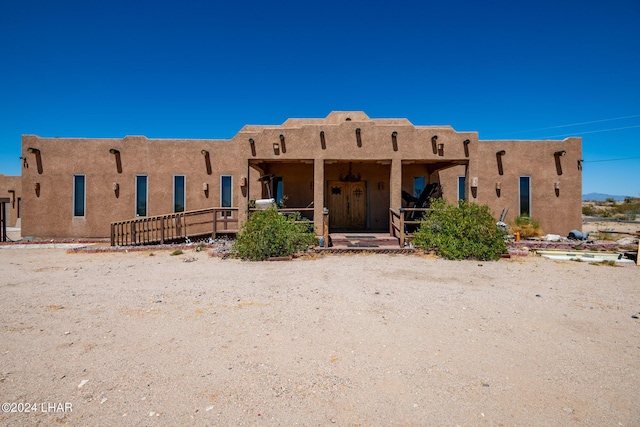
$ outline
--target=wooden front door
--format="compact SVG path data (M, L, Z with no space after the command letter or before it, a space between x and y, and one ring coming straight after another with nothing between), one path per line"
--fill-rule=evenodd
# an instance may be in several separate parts
M367 191L366 182L362 181L354 182L329 181L327 191L330 228L336 230L361 230L366 228L367 220Z

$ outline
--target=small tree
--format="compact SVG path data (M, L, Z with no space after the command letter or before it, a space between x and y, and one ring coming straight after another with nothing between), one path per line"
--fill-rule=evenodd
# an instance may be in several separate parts
M279 213L275 207L271 207L265 210L253 212L245 223L233 246L232 252L238 258L257 261L273 257L289 256L298 251L305 250L315 244L315 235L312 224L307 220L301 223L295 222L301 220L300 214L296 212L295 214L286 216Z
M418 229L414 235L414 246L427 250L433 250L439 255L449 259L463 259L498 260L501 254L506 252L506 245L504 241L505 233L496 227L496 220L492 217L488 206L463 201L457 206L448 203L443 199L437 199L432 202L430 211L422 220Z

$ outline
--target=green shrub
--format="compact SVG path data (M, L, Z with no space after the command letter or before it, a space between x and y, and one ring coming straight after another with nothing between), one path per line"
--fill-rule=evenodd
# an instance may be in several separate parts
M257 261L273 257L289 256L298 251L305 250L314 245L316 240L312 224L307 220L301 223L295 223L301 220L299 213L284 216L274 207L265 210L253 212L243 226L233 246L232 253L238 258Z
M463 201L457 206L449 204L443 199L437 199L431 203L431 210L422 220L418 229L414 235L413 243L415 247L426 250L433 250L439 255L448 259L462 259L497 260L501 254L506 252L506 246L504 240L504 232L498 229L496 221L491 215L489 207Z
M170 256L175 256L183 254L183 251L181 249L177 249L170 253Z

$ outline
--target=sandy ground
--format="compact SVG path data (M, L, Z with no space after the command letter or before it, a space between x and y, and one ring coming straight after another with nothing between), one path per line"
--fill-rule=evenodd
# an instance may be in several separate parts
M0 334L0 395L4 404L0 424L9 426L66 425L109 426L232 426L640 426L640 319L640 293L639 266L629 265L615 267L575 262L556 262L532 256L494 262L454 262L417 255L342 255L290 261L254 263L213 258L200 251L172 257L166 252L67 254L64 249L0 249L0 296L2 328Z

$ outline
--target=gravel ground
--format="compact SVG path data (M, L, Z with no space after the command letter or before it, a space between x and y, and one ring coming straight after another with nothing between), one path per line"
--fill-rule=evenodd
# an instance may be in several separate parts
M533 256L505 259L497 262L449 261L418 255L349 255L314 257L286 262L253 263L208 256L205 252L188 251L176 257L162 251L123 253L67 253L62 249L0 249L0 319L0 395L4 404L0 424L9 426L68 425L107 426L231 426L639 426L640 410L637 394L640 384L640 270L635 265L609 266L575 262L556 262Z

